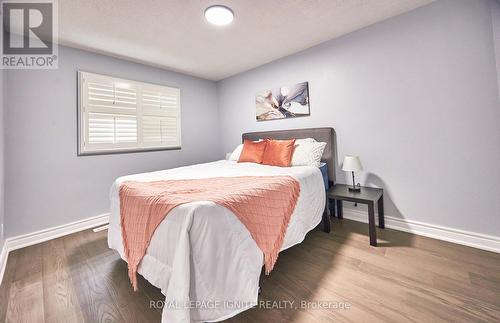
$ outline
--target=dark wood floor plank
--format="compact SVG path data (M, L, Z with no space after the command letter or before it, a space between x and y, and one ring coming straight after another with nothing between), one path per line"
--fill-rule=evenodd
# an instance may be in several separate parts
M376 248L369 245L367 224L352 221L334 219L332 234L316 231L309 233L304 242L281 253L275 268L269 276L261 275L262 292L259 296L260 305L231 318L226 322L385 322L496 322L500 321L500 255L389 229L377 231L380 246ZM0 321L24 322L160 322L161 310L150 306L150 301L163 301L164 297L158 289L139 276L139 292L133 292L128 277L126 264L117 253L107 247L107 233L89 230L16 251L10 255L0 293ZM300 307L304 301L317 306L317 302L350 305L349 309ZM286 301L294 305L283 308L264 308L266 302Z
M7 307L6 322L44 322L43 277L43 273L41 245L36 245L29 248L24 248L17 251L17 257L15 269L12 282L9 293L9 302Z
M106 285L112 300L117 306L122 316L126 322L153 322L161 320L161 313L155 310L151 310L149 300L144 294L142 290L134 292L129 279L127 266L117 253L113 252L108 248L104 232L95 233L91 231L81 232L88 245L87 249L90 254L108 255L105 260L93 261L91 264L95 271L102 273L102 277L106 280ZM136 306L129 306L133 304Z
M78 301L69 269L69 265L64 250L63 238L59 238L46 242L42 244L43 266L43 277L45 313L45 322L83 322L83 316Z
M91 263L106 259L98 255L90 254L88 250L89 246L83 236L83 233L79 232L69 236L63 237L64 249L69 266L69 270L74 287L83 317L86 322L124 322L125 320L121 315L117 305L113 302L106 286L107 282L102 273L95 270Z
M12 283L14 280L14 276L16 268L17 256L18 252L14 251L10 252L8 258L3 278L2 283L0 286L0 322L5 322L6 318L7 309L9 302L9 296Z

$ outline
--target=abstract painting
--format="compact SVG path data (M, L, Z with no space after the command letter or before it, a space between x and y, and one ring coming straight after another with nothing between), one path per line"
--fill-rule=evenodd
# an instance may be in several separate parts
M256 117L257 121L291 118L305 116L310 116L308 82L303 82L290 86L285 86L275 89L261 92L256 95Z

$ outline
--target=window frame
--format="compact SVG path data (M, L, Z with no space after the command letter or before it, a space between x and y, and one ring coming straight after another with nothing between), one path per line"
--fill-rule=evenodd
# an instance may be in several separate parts
M78 85L77 92L77 156L99 155L131 153L154 151L175 150L180 150L182 147L181 124L181 101L180 103L181 92L180 88L153 83L137 81L121 78L105 74L83 71L79 70L77 74L77 81ZM85 146L87 128L86 119L89 112L85 112L84 105L85 100L83 96L86 94L85 89L84 79L86 75L90 75L96 77L108 78L112 80L129 84L133 86L140 87L142 92L142 86L157 88L164 88L170 91L174 90L177 91L177 128L176 126L178 140L176 145L162 146L144 146L144 142L140 142L139 137L142 141L142 121L139 127L139 119L149 115L142 113L142 100L137 100L136 114L129 114L136 117L137 123L137 143L130 147L126 147L127 145L120 147L105 149L107 148L89 148Z

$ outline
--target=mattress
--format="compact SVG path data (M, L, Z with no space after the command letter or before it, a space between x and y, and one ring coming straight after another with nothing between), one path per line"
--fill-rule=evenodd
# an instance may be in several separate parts
M162 315L162 322L191 322L220 321L231 317L257 304L260 277L263 261L263 255L248 231L233 213L227 209L212 202L204 201L181 205L173 209L156 229L146 253L138 269L139 273L152 284L160 289L166 297ZM118 191L121 183L128 180L141 181L152 181L170 179L185 179L217 177L290 175L300 183L300 194L286 233L281 251L302 242L306 234L320 223L325 203L325 190L322 175L319 168L310 166L278 167L249 163L237 163L233 161L222 160L214 162L121 177L114 182L110 191L111 211L108 238L108 246L116 250L125 261L120 226L120 207Z

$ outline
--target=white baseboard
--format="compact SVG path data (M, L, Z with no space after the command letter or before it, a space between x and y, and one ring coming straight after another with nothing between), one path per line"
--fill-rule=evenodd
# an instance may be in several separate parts
M0 284L1 284L3 277L7 261L8 255L8 251L6 241L4 241L0 255Z
M0 256L0 283L2 281L6 265L9 252L18 249L36 244L70 234L103 225L109 223L109 213L104 214L66 224L18 236L7 238L4 243Z
M468 231L460 230L416 221L398 218L389 216L385 216L385 227L414 234L463 245L481 249L498 253L500 253L500 237L491 236ZM366 212L349 208L343 208L343 218L366 223L368 222L368 216ZM378 224L378 219L376 215L376 221Z
M93 228L93 232L98 232L106 230L108 230L109 226L109 224L107 224L105 225Z

